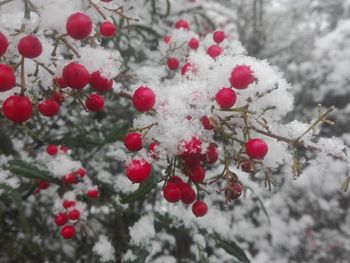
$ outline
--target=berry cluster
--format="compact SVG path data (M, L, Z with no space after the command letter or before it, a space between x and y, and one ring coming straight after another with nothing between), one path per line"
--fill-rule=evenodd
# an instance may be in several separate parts
M96 5L95 7L98 13L101 14L104 20L99 25L98 32L91 36L93 29L93 23L90 17L86 14L82 12L77 12L70 15L66 22L66 34L58 35L57 32L53 32L53 42L56 42L54 48L51 53L51 64L46 64L37 60L48 46L44 46L36 31L26 35L20 38L17 44L17 54L10 54L6 57L12 60L7 64L0 64L0 92L10 91L18 85L21 89L20 93L9 96L2 104L2 110L5 117L10 120L16 123L23 123L32 117L34 111L32 107L37 107L39 113L43 116L48 117L52 117L57 115L61 105L67 96L71 97L78 101L86 111L97 112L102 110L104 106L104 100L102 96L97 94L106 92L112 89L114 76L110 74L106 74L103 68L89 73L87 66L79 62L80 55L75 44L71 44L72 41L83 41L84 45L96 45L95 40L98 41L102 38L111 38L115 36L117 31L117 26L108 19ZM49 91L45 91L42 97L30 97L27 93L28 86L25 79L29 76L33 76L37 77L36 82L41 86L38 74L38 70L43 70L51 77L52 83L51 87ZM57 51L60 45L65 45L76 56L60 70L57 64ZM8 49L9 43L8 38L0 31L0 57L5 56ZM26 60L29 60L37 66L35 72L25 72L26 66ZM88 84L96 93L87 93L84 89ZM17 56L21 61L16 62Z
M56 214L54 220L56 225L60 227L63 226L61 229L61 236L65 239L69 239L75 236L76 231L74 225L70 224L66 224L69 222L74 224L79 221L81 216L81 212L76 206L76 200L64 199L62 202L63 211ZM84 168L80 168L77 170L69 173L63 176L64 189L68 190L74 186L72 185L82 184L86 184L86 181L82 180L86 177L86 171ZM59 147L53 144L49 144L46 149L47 154L53 157L59 154L67 154L68 148L63 145ZM88 199L93 199L98 198L100 194L98 188L86 186L87 189L86 196L87 197L81 196L81 199L84 200L88 197ZM40 181L36 193L37 193L41 190L49 188L49 183L45 181Z
M207 169L217 162L219 158L218 145L221 140L222 144L227 144L220 117L214 117L213 109L220 111L233 111L238 97L236 91L244 90L257 81L250 66L242 64L233 67L227 80L232 86L219 88L210 101L215 101L211 111L196 120L193 113L186 116L188 121L201 123L203 134L207 131L211 131L214 136L210 142L205 142L206 138L194 134L189 138L178 141L176 155L162 154L162 146L157 138L152 137L148 149L148 156L131 159L126 165L126 176L134 183L140 183L148 179L152 171L150 159L155 161L167 159L168 163L163 181L163 193L164 199L171 203L175 203L181 200L186 205L192 204L192 210L195 216L204 216L207 212L208 207L201 199L200 194L208 183L205 181ZM265 141L259 138L251 138L247 133L244 142L237 138L236 140L241 142L242 148L239 154L235 156L243 171L251 172L256 162L264 158L268 152L268 146ZM160 109L157 105L157 96L155 91L146 85L142 85L136 89L132 97L133 106L137 111L151 116ZM124 136L124 144L127 150L135 153L141 150L150 139L148 135L151 129L159 125L159 121L146 126L147 127L136 128ZM228 169L229 156L225 152L225 169L220 179L226 178L226 186L220 190L224 192L227 202L239 198L243 191L243 186L236 174ZM220 45L225 39L225 33L221 31L215 31L212 36L215 43L207 48L207 55L215 60L221 55L223 50ZM167 60L167 66L169 70L175 70L179 68L180 63L178 59L170 55ZM181 73L187 78L189 68L192 75L196 75L196 69L187 61L182 68ZM190 50L196 52L200 45L200 41L193 37L187 43ZM176 30L189 30L189 23L184 20L180 20L175 23ZM162 39L167 44L171 42L171 36L166 36ZM161 108L166 102L160 102ZM194 100L192 107L196 107ZM181 177L186 178L184 181Z

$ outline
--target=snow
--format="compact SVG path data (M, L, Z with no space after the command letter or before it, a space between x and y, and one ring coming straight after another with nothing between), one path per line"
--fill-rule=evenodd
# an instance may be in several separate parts
M111 243L105 235L100 235L97 242L95 244L92 249L94 253L98 256L101 262L106 262L110 261L115 260L115 250Z
M131 238L131 242L136 245L145 246L149 246L150 242L150 241L154 236L155 238L154 218L150 215L146 215L142 217L131 227L130 227L129 231Z

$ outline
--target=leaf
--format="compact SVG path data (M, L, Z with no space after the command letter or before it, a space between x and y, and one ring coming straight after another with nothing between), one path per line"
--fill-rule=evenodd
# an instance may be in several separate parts
M203 13L196 13L199 15L205 20L206 20L206 21L211 28L211 29L215 29L216 27L212 20L207 16Z
M157 184L156 178L154 174L152 173L148 179L140 184L139 188L134 192L123 196L122 197L120 201L124 204L134 202L138 200L143 199L151 192L151 190L155 188Z
M236 242L232 241L228 241L223 239L216 234L214 237L215 242L218 247L223 248L226 252L235 257L239 260L244 263L250 263L250 261L246 255L243 249L238 246Z
M132 246L131 250L132 250L133 255L137 256L136 257L136 259L131 261L132 260L128 260L124 262L126 263L143 263L145 262L147 257L149 254L149 252L145 249L141 247L136 246Z
M88 137L84 135L80 134L82 135L72 136L67 136L60 140L54 141L53 142L53 143L58 144L64 144L68 146L70 148L81 147L88 148L92 148L102 146L104 145L104 140L101 139L96 137Z
M197 246L199 254L199 261L202 263L209 263L209 260L206 255L205 250L203 247L198 244L197 245Z
M9 186L4 184L0 184L0 189L4 190L9 197L15 205L19 213L19 218L21 225L25 232L29 235L31 235L31 230L29 226L28 222L23 212L24 211L22 201L21 196L17 190Z
M250 190L255 196L257 198L260 205L263 211L267 218L270 225L271 225L271 221L269 215L265 206L264 205L262 198L257 194L255 192L251 187L247 187L246 185L246 188Z
M112 127L108 133L105 137L105 143L112 143L116 141L121 140L123 139L127 131L130 127L129 123L125 122L122 122Z
M162 214L158 212L154 212L155 219L162 224L166 225L170 225L173 221L173 220L170 216Z
M57 179L52 176L51 177L49 171L42 170L35 166L24 161L19 159L15 159L8 162L9 166L8 165L8 170L17 175L32 179L38 179L43 180L60 185L61 181Z
M166 9L166 10L165 14L160 15L160 17L165 18L169 16L171 8L171 5L170 0L166 0L166 6L167 4Z
M136 25L132 25L133 28L138 29L142 31L144 31L151 35L153 35L157 38L159 38L162 36L159 33L150 27L138 24Z
M14 149L11 139L6 132L5 133L3 129L0 129L0 154L2 151L5 155L9 155L17 153L16 152Z

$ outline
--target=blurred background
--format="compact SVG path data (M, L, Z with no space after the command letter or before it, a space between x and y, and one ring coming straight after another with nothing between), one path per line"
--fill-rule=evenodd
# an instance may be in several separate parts
M158 194L153 193L128 205L122 205L117 201L108 208L110 212L104 214L103 209L95 211L95 216L91 221L92 228L101 229L107 234L116 250L116 262L164 262L168 263L203 262L241 262L233 254L237 253L233 244L239 244L251 258L251 262L264 263L275 263L293 262L350 263L350 195L340 190L348 169L344 163L330 159L326 162L315 160L313 168L307 166L301 177L294 181L291 174L282 168L274 178L276 186L270 193L261 180L254 183L259 189L256 195L247 196L224 209L235 235L231 237L236 243L226 243L218 237L209 238L209 233L202 229L192 232L192 227L173 223L152 208ZM278 67L292 85L295 98L295 110L289 114L285 121L297 120L308 121L314 117L319 103L328 108L333 105L338 109L330 116L336 125L322 129L321 135L326 137L339 136L350 146L350 0L344 0L139 0L135 1L124 1L126 5L135 6L134 15L140 17L143 26L135 26L131 32L122 29L112 44L120 51L125 61L125 74L118 79L126 88L130 83L130 73L136 65L147 61L163 41L163 37L173 26L174 21L183 18L196 25L198 34L204 35L218 28L234 35L247 50L249 55L267 60ZM72 111L64 121L69 127L63 136L52 136L60 125L52 122L47 130L30 124L31 133L13 126L0 117L1 150L6 154L13 154L13 145L20 138L29 138L25 143L27 151L36 151L47 142L67 145L78 156L90 173L95 174L95 183L101 187L103 196L100 205L104 205L108 197L115 193L103 179L106 174L123 173L122 164L114 162L107 153L115 139L122 139L132 120L132 111L126 108L127 102L122 100L115 94L108 94L108 100L115 102L105 106L116 113L111 117L103 112L95 115L94 120L98 125L91 125L90 117ZM25 209L34 237L29 240L24 237L19 222L12 220L19 216L10 199L1 197L0 204L0 262L100 262L92 253L93 243L87 240L64 242L58 241L57 234L44 225L49 225L44 206L37 205L49 201L28 198ZM141 244L130 242L130 227L143 218L152 218L155 234L150 240L151 249L146 249ZM110 140L98 140L102 128ZM125 21L121 18L117 26L125 29ZM74 123L74 118L79 118L79 124ZM32 137L33 133L42 140Z

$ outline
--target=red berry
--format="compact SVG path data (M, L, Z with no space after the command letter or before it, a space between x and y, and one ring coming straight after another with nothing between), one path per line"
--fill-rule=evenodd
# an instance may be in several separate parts
M47 117L51 117L56 115L58 113L60 105L54 100L49 98L44 99L46 100L41 101L38 105L38 109L41 114Z
M67 226L62 227L61 232L61 236L65 239L69 239L73 237L74 237L74 236L76 232L76 231L74 227L75 226L69 225L65 225Z
M67 146L63 145L61 145L60 148L60 150L64 152L65 153L67 153L69 149Z
M89 73L85 67L85 66L75 62L70 63L64 67L63 72L63 77L68 86L72 88L73 89L81 89L85 87L89 82L90 78Z
M159 158L159 150L158 152L157 147L161 144L157 141L153 141L149 146L149 153L152 158L156 160L160 159Z
M63 179L64 183L69 184L76 184L78 182L77 179L77 175L74 173L69 173L65 175Z
M2 64L0 64L0 92L8 91L9 90L13 88L16 84L16 77L13 68L9 66Z
M205 159L206 163L210 164L214 164L218 159L219 156L218 155L217 148L215 144L211 143L210 143L207 148L207 152L205 156Z
M63 89L68 87L67 83L66 83L64 78L62 77L55 77L53 80L53 82L55 86L60 88Z
M75 202L74 201L64 200L63 203L63 207L66 209L71 207L75 205Z
M265 157L268 151L268 146L265 141L264 141L260 139L256 138L254 139L250 139L246 144L246 152L250 158L255 159L261 159Z
M249 66L242 65L238 65L233 69L231 73L230 82L232 86L233 87L237 89L246 89L250 84L254 83L256 79L255 78L252 71Z
M124 144L126 148L130 151L138 151L141 149L142 149L143 144L142 140L142 136L140 133L134 132L129 132L124 138Z
M42 46L40 40L34 35L29 35L20 39L20 40L17 47L19 52L23 57L28 58L35 58L39 56L42 52Z
M111 89L113 84L113 80L101 76L101 74L99 71L95 71L97 72L92 73L90 77L90 84L92 88L96 90L101 92L105 92Z
M66 214L64 213L60 213L56 215L54 220L56 225L59 226L61 226L67 223L68 220Z
M251 162L248 160L246 160L241 163L241 167L242 171L249 173L252 172Z
M8 41L5 35L4 34L0 32L0 57L4 55L6 53L8 46Z
M102 110L104 106L104 98L97 94L92 94L86 99L85 104L88 109L93 112L97 112Z
M58 153L58 149L56 145L52 144L51 144L47 146L46 150L49 155L54 156Z
M115 35L116 31L116 26L112 23L108 21L106 21L102 23L99 28L100 32L103 37L113 37Z
M204 129L209 130L215 129L214 128L214 127L210 120L207 116L203 116L201 119L201 122L204 128Z
M87 196L92 199L97 198L99 195L99 191L96 189L92 189L87 192Z
M83 168L79 168L76 172L80 177L84 177L86 174L86 170Z
M215 98L216 101L220 108L224 109L228 109L234 106L234 105L236 101L236 93L230 88L223 87L216 93Z
M67 216L69 216L67 217L71 220L78 220L80 218L80 214L79 210L75 209L71 211L70 211Z
M195 38L191 38L189 42L188 43L189 48L194 49L194 50L198 49L199 45L199 41Z
M171 70L175 70L178 69L179 66L179 62L177 58L169 57L167 61L168 68Z
M242 195L243 189L242 185L238 182L233 182L235 183L231 183L227 189L225 189L225 193L226 197L230 200L234 200L239 198Z
M190 158L184 159L186 167L191 169L192 168L198 166L202 165L201 164L201 160L199 158L202 156L200 155L193 158Z
M72 14L68 19L66 24L66 28L68 35L77 40L81 40L89 36L92 31L92 23L90 17L83 13L79 12Z
M2 109L4 114L6 118L17 123L21 123L31 118L33 110L32 103L30 99L28 97L24 96L16 95L12 95L5 100L2 106Z
M180 183L181 195L181 200L183 203L188 205L194 202L196 197L196 194L192 187L189 184L183 183L181 185Z
M64 94L59 91L54 91L52 94L52 99L56 101L58 104L62 104L60 103L64 102L65 99Z
M199 157L201 153L202 147L201 149L202 143L202 141L196 137L193 136L190 140L186 141L184 141L180 144L181 158L186 159L194 159Z
M149 176L151 172L151 166L146 160L142 159L132 159L126 166L126 174L129 179L134 183L139 183L147 179Z
M146 86L140 86L135 92L133 95L132 100L134 106L137 111L141 112L145 112L151 110L155 104L156 99L155 94L152 89L151 89Z
M188 71L189 72L195 73L196 72L194 67L189 63L185 63L181 70L181 74L183 75L187 75Z
M167 35L163 37L163 42L167 44L170 42L171 38L169 35Z
M203 167L199 165L193 167L191 167L189 172L188 173L189 178L192 182L197 183L202 183L205 177L205 171Z
M174 203L179 201L181 198L181 190L177 183L169 183L164 187L163 192L164 198L169 202L170 202Z
M43 180L41 180L40 182L39 180L38 187L43 190L48 188L49 187L49 183L47 181Z
M175 28L178 29L182 29L180 28L188 30L189 29L189 25L187 21L182 19L178 20L175 24Z
M168 181L168 183L173 183L178 184L183 183L182 179L180 177L176 176L172 176Z
M222 51L221 47L220 47L217 45L211 45L207 50L207 54L214 59L219 56L221 55Z
M218 44L222 42L225 38L225 33L222 31L217 31L213 33L213 38L214 42L216 42Z
M206 203L202 201L198 200L192 205L192 210L193 214L197 217L201 217L205 215L206 215L207 211L208 211L208 207Z

